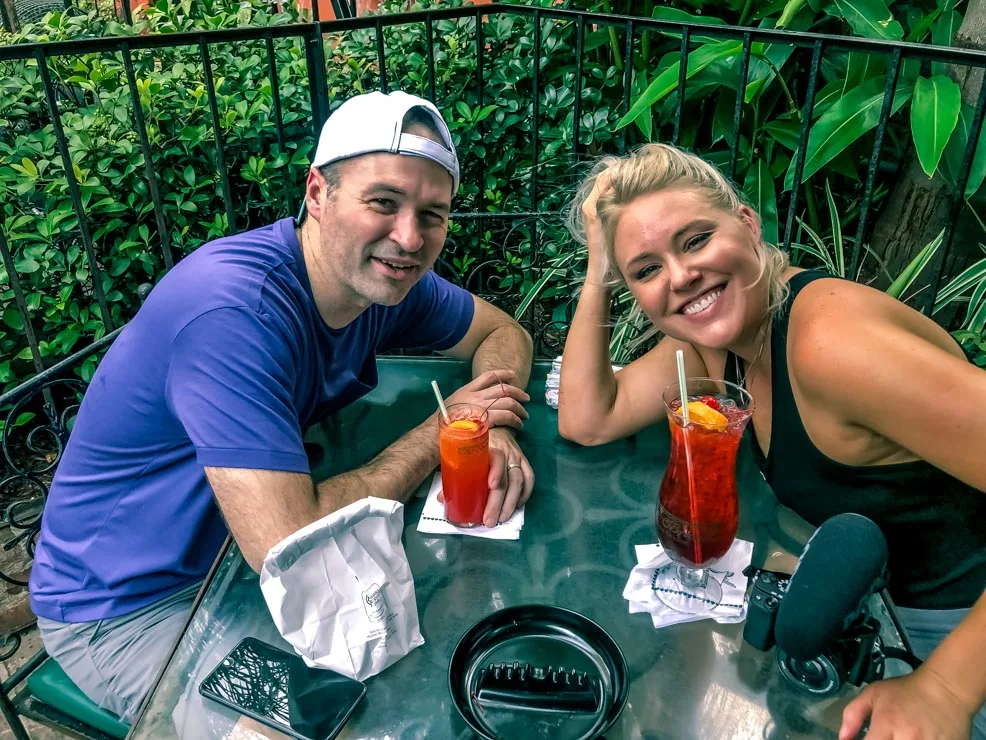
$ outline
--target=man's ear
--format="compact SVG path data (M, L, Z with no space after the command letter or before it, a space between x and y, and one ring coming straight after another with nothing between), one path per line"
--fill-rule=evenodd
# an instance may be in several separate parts
M744 222L751 231L758 242L762 237L762 229L760 216L752 209L745 205L741 205L738 212L739 217Z
M321 209L325 201L329 196L327 185L321 174L316 168L312 167L309 171L306 183L305 195L306 209L309 217L318 222L321 215Z

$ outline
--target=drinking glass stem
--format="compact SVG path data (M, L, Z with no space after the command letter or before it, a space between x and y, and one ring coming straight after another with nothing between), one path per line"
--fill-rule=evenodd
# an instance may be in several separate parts
M705 569L694 569L679 565L676 566L677 576L681 583L687 588L697 589L703 585L705 581Z

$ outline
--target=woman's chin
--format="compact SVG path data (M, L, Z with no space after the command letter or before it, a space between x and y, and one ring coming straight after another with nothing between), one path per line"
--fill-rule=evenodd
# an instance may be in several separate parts
M725 350L736 342L739 332L733 327L726 324L730 322L714 321L704 325L695 325L695 322L683 316L674 316L682 321L672 320L661 322L663 326L658 325L658 329L666 335L695 346L716 350Z

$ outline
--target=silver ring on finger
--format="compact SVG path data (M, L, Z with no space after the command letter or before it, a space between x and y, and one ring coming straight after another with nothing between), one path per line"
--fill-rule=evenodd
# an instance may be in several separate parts
M509 463L506 467L507 471L512 470L510 469L518 468L518 469L522 467L520 464L516 463Z

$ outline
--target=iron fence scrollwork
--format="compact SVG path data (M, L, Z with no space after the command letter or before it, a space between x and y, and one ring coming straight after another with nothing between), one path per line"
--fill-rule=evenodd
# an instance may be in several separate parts
M3 512L3 526L7 532L1 545L6 565L0 565L0 579L16 586L27 586L27 579L41 525L41 519L52 475L62 456L86 387L83 381L75 379L55 379L45 383L13 405L6 416L2 434L2 449L9 474L0 484L0 500L9 502ZM6 554L23 547L24 558L11 564Z

